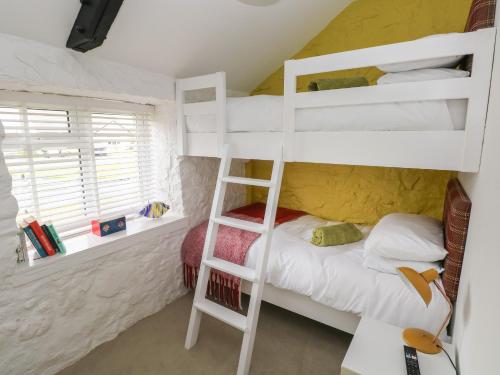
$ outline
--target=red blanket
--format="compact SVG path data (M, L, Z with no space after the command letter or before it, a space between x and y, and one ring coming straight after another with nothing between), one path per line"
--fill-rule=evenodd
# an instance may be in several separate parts
M244 266L246 255L251 246L260 235L255 233L231 227L220 225L217 236L214 256ZM181 251L182 260L184 265L184 281L186 288L195 289L207 231L208 221L205 222L191 229L184 240ZM241 280L234 276L212 269L207 290L208 296L235 309L241 309ZM265 211L265 204L257 203L230 211L224 215L238 219L262 223ZM282 208L278 208L275 221L276 225L297 219L306 213Z

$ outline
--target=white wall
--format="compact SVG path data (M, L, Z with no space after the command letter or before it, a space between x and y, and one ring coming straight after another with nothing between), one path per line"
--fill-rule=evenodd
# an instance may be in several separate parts
M498 355L500 328L498 321L500 310L500 243L498 233L500 225L500 79L500 49L497 44L490 101L481 167L479 174L460 174L459 178L472 201L472 211L458 298L456 306L454 329L454 341L457 347L461 375L492 375L499 374Z
M156 103L163 100L174 100L174 78L165 75L154 73L109 61L91 57L65 49L58 48L30 40L6 34L0 34L0 89L22 90L55 93L121 100L143 103Z
M214 1L200 0L126 0L123 4L102 46L85 54L99 57L177 77L186 77L226 70L228 77L228 87L246 92L254 88L288 58L297 52L318 33L352 0L282 0L269 7L249 6L235 0L218 0ZM0 0L0 31L58 46L64 46L80 6L80 2L76 0Z
M15 250L17 245L15 220L17 205L10 193L11 181L0 151L0 373L12 375L51 375L81 358L98 345L113 338L139 320L156 312L186 292L182 284L182 270L180 256L180 248L186 229L169 234L158 231L130 242L118 252L85 262L26 283L19 276L13 277L17 269ZM218 163L215 159L177 157L175 148L176 140L174 102L161 100L169 93L172 80L163 76L156 81L147 73L121 66L115 71L116 64L101 61L97 63L84 59L74 59L65 52L24 40L11 39L0 35L0 88L16 86L25 89L39 90L115 98L125 98L161 102L157 107L155 130L157 146L160 197L171 205L175 212L189 216L190 225L196 224L208 217ZM244 191L237 188L229 192L228 207L244 203ZM243 164L239 163L234 167L241 172Z

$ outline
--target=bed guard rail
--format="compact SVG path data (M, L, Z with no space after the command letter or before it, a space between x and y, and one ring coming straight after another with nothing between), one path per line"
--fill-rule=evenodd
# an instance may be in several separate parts
M300 150L311 149L302 144L305 133L296 133L296 110L321 107L358 105L382 103L458 99L468 99L465 131L454 136L455 142L449 149L461 148L462 160L443 163L443 168L458 166L454 170L475 171L479 168L489 95L496 31L494 27L473 32L438 35L418 40L296 60L285 61L284 115L285 149L285 161L305 160ZM411 82L325 91L297 93L297 78L301 76L358 68L416 61L457 55L474 55L471 76L467 78L448 79L420 82ZM427 139L437 147L440 142L437 137L446 140L447 136L440 131L427 131L424 138L424 132L384 132L384 138L369 137L371 132L362 132L361 142L352 147L363 149L366 145L378 154L380 150L368 144L377 139L390 139L393 135L395 140L411 142L412 133L416 135L415 141ZM315 137L320 143L327 137L340 137L343 132L334 131L329 135L323 132ZM316 154L313 158L319 162L338 162L337 158L330 159L327 155ZM359 163L371 156L366 153L360 157ZM344 141L358 139L353 134ZM392 142L377 147L390 147ZM450 159L458 155L454 152L449 155ZM381 166L386 162L380 161Z

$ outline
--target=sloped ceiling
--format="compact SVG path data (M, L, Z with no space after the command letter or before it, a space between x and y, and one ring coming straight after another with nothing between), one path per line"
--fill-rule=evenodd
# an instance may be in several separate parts
M248 92L281 65L283 61L298 51L352 0L281 0L273 5L265 7L245 5L237 0L125 0L103 46L86 54L104 58L176 77L183 77L220 71L226 71L228 75L228 88ZM17 35L63 48L80 7L80 0L0 0L0 32Z

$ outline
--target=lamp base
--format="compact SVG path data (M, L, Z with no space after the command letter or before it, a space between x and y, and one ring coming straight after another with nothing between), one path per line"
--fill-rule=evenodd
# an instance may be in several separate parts
M412 328L403 330L403 338L405 342L408 346L412 347L419 351L423 353L430 354L437 354L441 352L441 343L438 339L434 340L434 336L430 333L423 330Z

